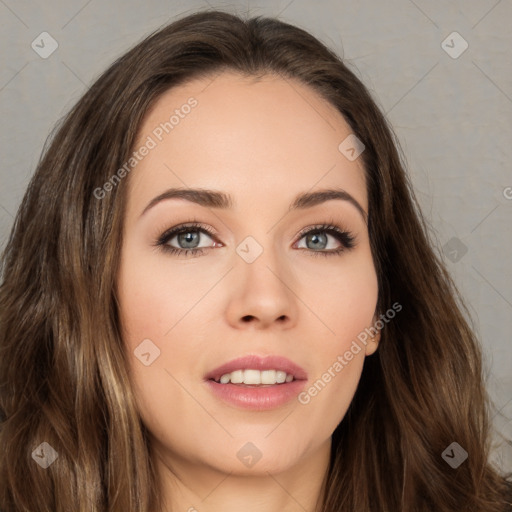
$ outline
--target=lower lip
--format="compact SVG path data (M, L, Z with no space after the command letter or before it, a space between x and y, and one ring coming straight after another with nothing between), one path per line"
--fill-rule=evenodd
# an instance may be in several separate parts
M224 385L209 379L206 383L214 394L224 401L238 408L255 411L264 411L279 408L297 397L297 396L305 386L307 380L295 380L288 383L253 387L228 383Z

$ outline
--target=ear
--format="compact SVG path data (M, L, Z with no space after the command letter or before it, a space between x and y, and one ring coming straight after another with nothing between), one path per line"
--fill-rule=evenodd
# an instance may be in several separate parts
M368 338L366 346L366 351L365 349L366 356L371 355L376 352L377 348L378 348L381 337L381 331L382 330L378 329L376 334L375 335ZM372 326L375 326L377 319L374 315Z

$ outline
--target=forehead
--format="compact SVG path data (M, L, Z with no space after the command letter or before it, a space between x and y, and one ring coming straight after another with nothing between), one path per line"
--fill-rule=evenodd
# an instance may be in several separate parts
M352 132L341 113L309 87L295 80L275 75L266 75L257 80L232 72L223 72L208 78L196 79L166 91L154 104L142 122L134 149L147 145L151 147L130 174L131 203L148 201L169 187L201 187L226 191L235 197L235 210L244 205L267 203L281 203L301 192L332 186L344 188L367 210L364 169L360 158L350 162L338 147Z

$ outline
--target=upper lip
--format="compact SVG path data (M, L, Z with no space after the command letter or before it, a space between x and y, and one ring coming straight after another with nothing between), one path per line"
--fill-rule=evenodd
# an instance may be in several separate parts
M307 380L307 373L303 368L285 357L274 355L265 356L251 355L247 355L232 360L216 368L205 375L205 380L218 380L222 375L230 373L234 371L243 369L268 370L276 370L284 371L288 374L292 374L295 380Z

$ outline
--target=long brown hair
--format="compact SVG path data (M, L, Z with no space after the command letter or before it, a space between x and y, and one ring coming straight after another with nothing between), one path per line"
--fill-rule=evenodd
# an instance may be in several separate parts
M99 199L96 193L129 159L143 116L164 91L197 77L211 77L224 70L234 70L246 76L273 74L308 85L342 113L355 135L365 144L363 157L369 202L369 236L379 284L378 313L384 313L394 301L404 308L384 329L378 351L366 359L357 392L346 415L333 434L332 452L321 508L322 512L505 511L508 478L489 462L492 429L489 412L490 400L484 387L481 351L461 296L436 252L407 176L396 138L364 85L330 49L303 30L271 18L257 17L246 20L222 11L202 11L162 27L120 58L94 83L52 134L22 202L1 261L0 322L0 508L5 512L31 511L149 512L159 507L159 493L146 430L138 414L127 371L127 356L123 349L115 290L128 178L118 181ZM440 455L454 441L467 451L469 457L455 469ZM34 462L34 456L48 454L46 441L59 455L46 470Z

